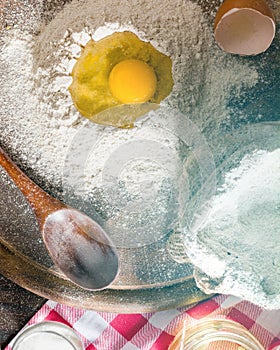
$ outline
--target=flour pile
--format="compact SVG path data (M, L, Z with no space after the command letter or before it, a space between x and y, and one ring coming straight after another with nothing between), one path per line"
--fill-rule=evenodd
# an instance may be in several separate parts
M40 33L35 35L19 28L6 30L2 39L6 42L1 47L0 67L1 143L15 159L22 163L32 177L39 178L40 184L49 183L54 191L60 187L65 157L74 134L87 123L73 107L70 95L67 89L71 81L70 73L83 45L92 37L96 39L117 30L132 30L143 40L151 41L156 48L171 56L173 63L173 74L175 82L173 92L165 102L173 108L177 108L193 120L203 130L211 123L218 124L220 120L228 118L226 102L230 94L238 94L242 87L250 87L256 84L258 79L258 72L247 63L226 55L216 48L209 28L199 6L190 1L182 2L143 1L133 3L121 0L109 4L101 0L95 1L74 1L64 7L48 25L42 27ZM125 131L112 131L112 129L94 126L99 136L110 135L109 139L124 140ZM99 183L99 177L89 178L91 188ZM99 154L98 159L106 156L107 148L104 144L103 154ZM92 169L100 173L101 169Z
M278 243L280 231L280 148L270 152L259 150L245 156L240 162L239 166L226 173L223 186L218 189L212 200L209 215L203 226L195 234L186 231L185 235L187 251L193 262L197 267L195 274L198 285L205 291L209 293L220 293L236 295L266 308L276 309L280 306L279 283L279 248Z

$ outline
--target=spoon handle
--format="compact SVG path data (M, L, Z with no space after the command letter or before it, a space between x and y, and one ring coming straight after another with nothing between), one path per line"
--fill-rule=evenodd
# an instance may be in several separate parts
M31 206L37 219L40 229L43 227L46 217L55 211L66 207L65 205L45 192L22 172L19 168L7 155L1 147L0 149L0 164L3 168L8 174L22 193Z

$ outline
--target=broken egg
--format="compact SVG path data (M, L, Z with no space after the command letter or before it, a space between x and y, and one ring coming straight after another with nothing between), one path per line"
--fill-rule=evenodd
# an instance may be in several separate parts
M268 49L274 39L276 27L274 17L272 12L267 4L264 0L225 0L220 7L216 15L214 26L214 32L215 38L219 46L225 51L233 54L246 55L256 55L265 51Z
M90 40L83 49L80 57L77 61L72 72L72 82L69 89L73 102L78 111L85 117L98 124L107 125L124 128L131 128L135 120L149 112L158 108L160 102L169 95L173 87L172 64L171 58L154 48L151 43L142 41L133 32L125 31L123 32L116 32L98 41Z

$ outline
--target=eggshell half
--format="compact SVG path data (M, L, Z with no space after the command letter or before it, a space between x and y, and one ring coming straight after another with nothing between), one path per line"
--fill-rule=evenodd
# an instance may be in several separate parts
M214 30L215 38L218 44L224 51L235 54L244 55L255 55L266 51L274 39L276 27L274 17L266 2L262 0L226 0L220 7L217 13L214 25Z

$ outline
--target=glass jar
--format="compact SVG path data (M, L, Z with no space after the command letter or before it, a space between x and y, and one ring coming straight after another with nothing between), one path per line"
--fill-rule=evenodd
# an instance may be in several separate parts
M227 319L220 319L216 318L214 319L204 319L188 326L184 325L182 329L177 335L168 350L264 350L263 346L258 341L245 327L238 323Z
M12 346L12 350L84 350L83 344L77 334L73 330L73 329L64 324L58 322L52 321L45 321L27 327L20 333L16 337Z

